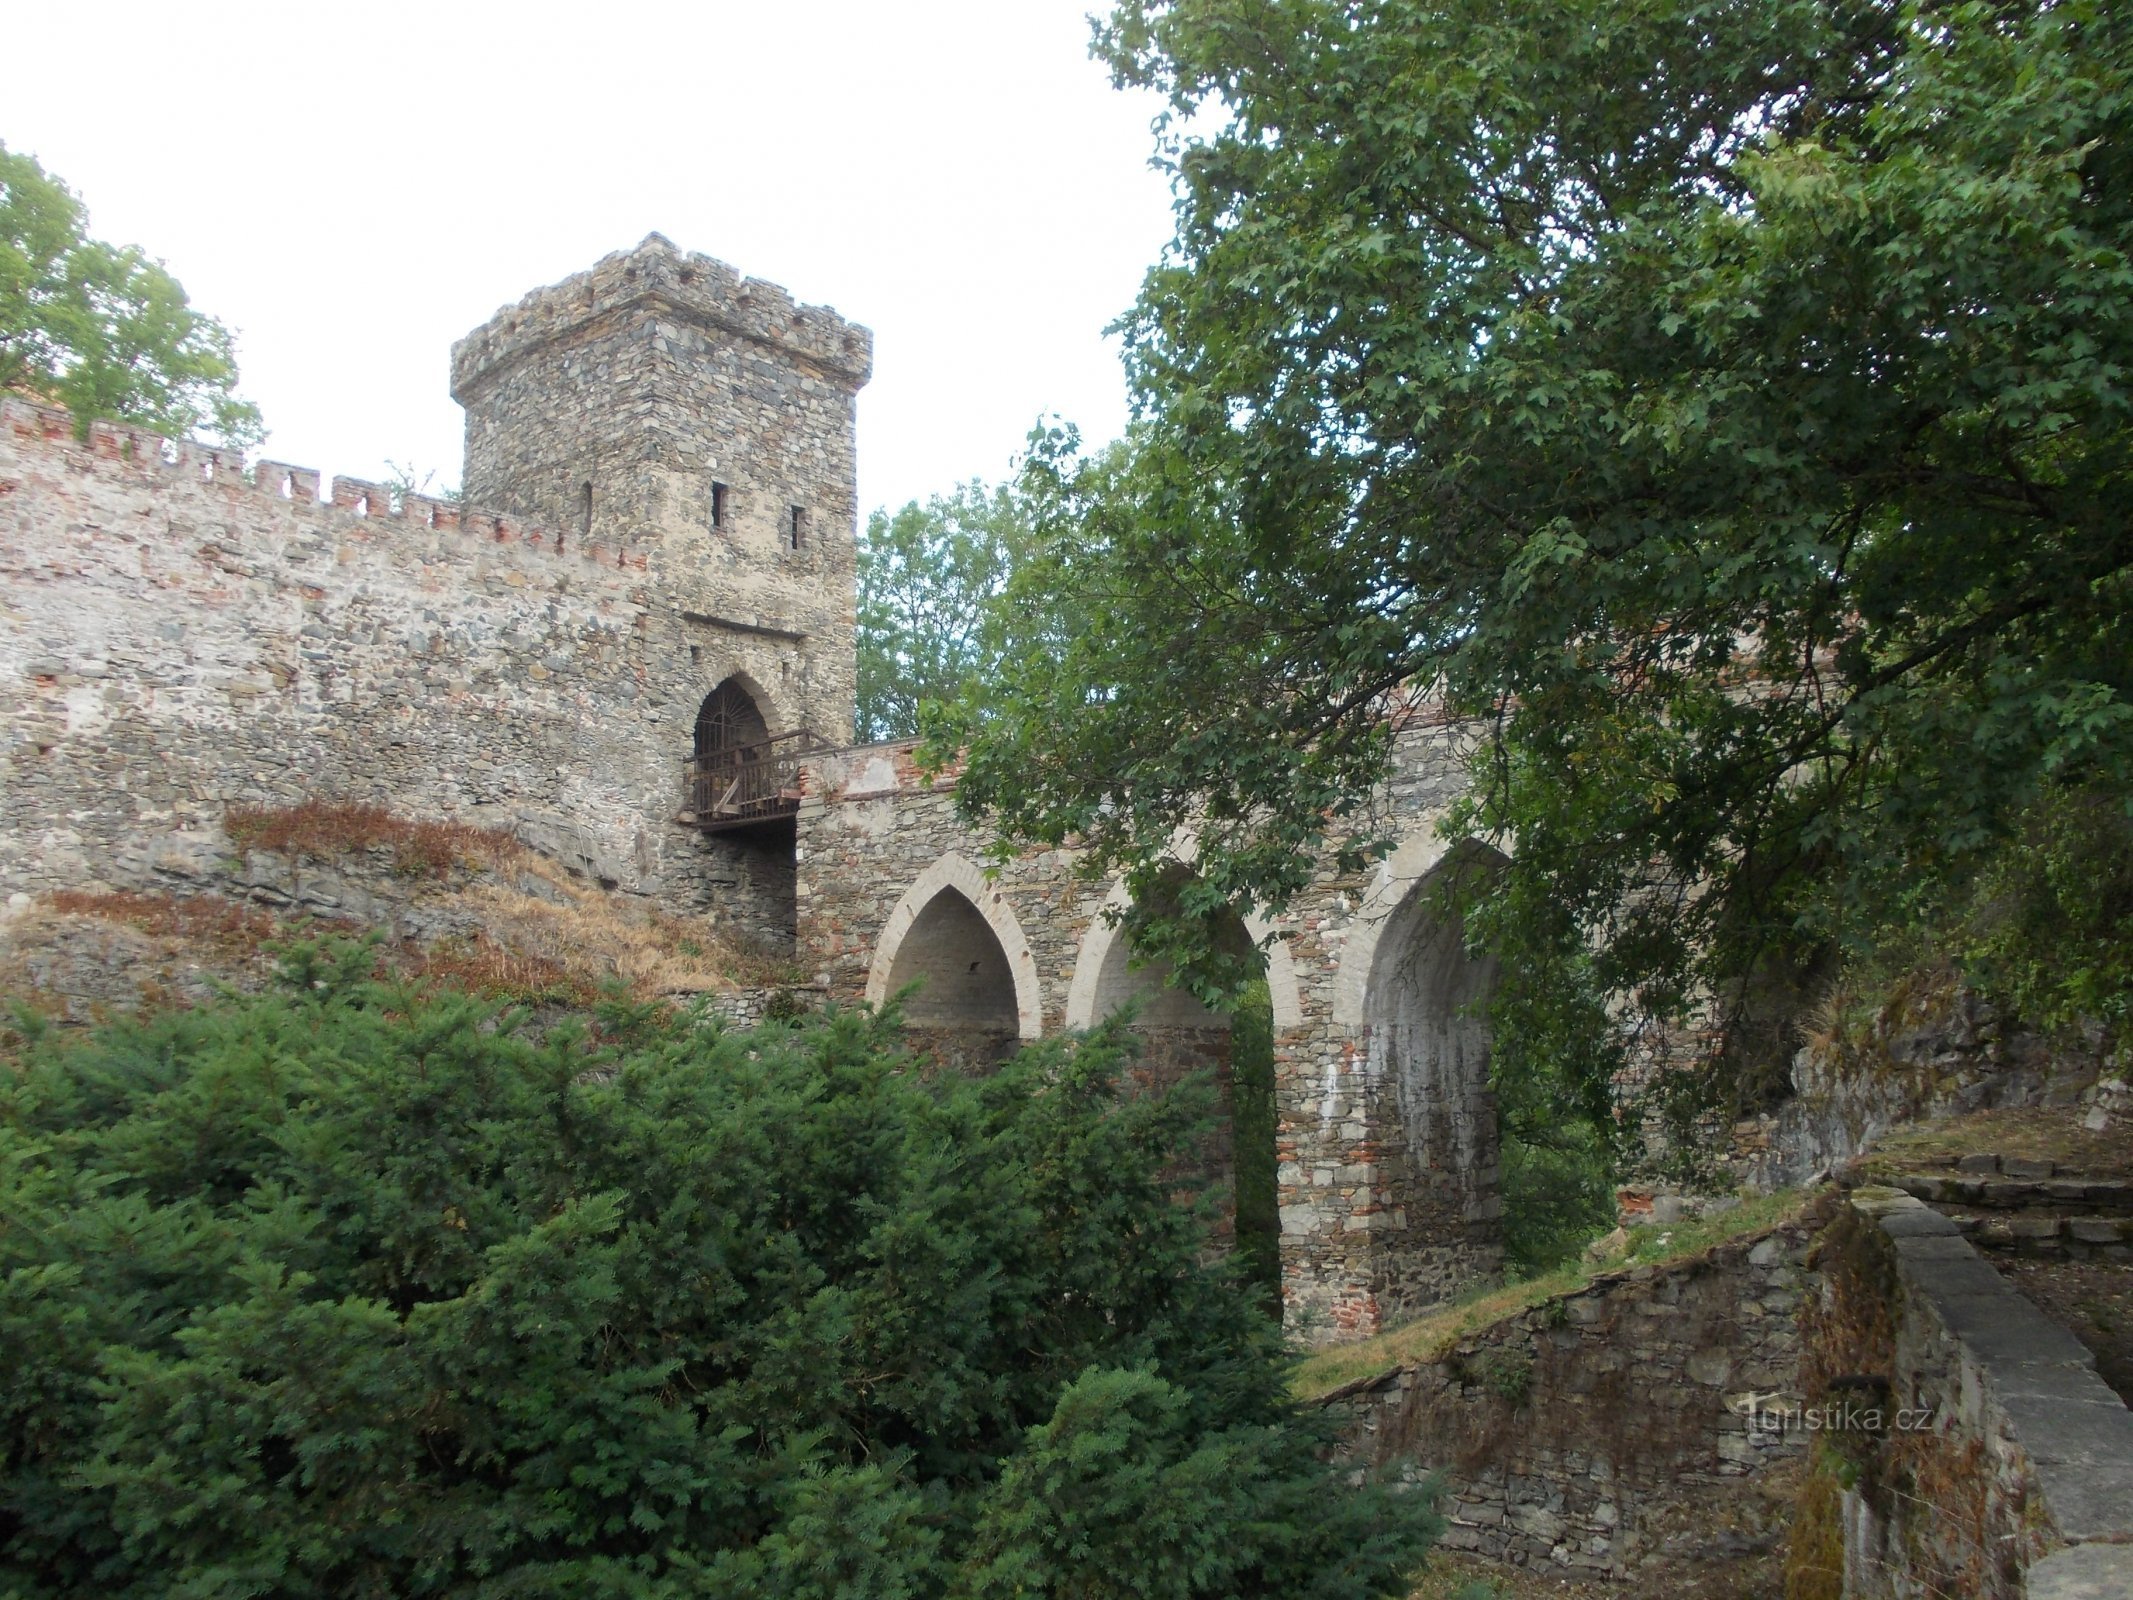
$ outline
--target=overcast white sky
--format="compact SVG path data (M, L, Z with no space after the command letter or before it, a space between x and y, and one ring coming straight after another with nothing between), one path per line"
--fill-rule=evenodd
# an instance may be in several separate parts
M1148 168L1152 100L1119 94L1087 53L1089 0L733 0L387 4L237 4L190 10L122 1L88 7L16 6L7 17L0 142L36 155L85 199L97 237L141 245L168 264L198 306L238 329L244 393L264 408L273 458L368 478L390 457L458 481L462 415L446 393L449 343L504 305L656 230L874 329L876 376L859 400L860 508L899 504L973 476L1000 477L1038 414L1056 410L1099 439L1122 426L1126 398L1115 346L1100 330L1126 307L1170 234L1168 183Z

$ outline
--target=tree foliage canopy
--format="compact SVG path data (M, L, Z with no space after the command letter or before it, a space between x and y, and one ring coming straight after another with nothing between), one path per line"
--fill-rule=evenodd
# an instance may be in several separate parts
M240 449L257 444L264 435L257 407L237 398L232 334L219 322L192 309L178 280L136 246L118 247L87 236L87 214L80 200L32 157L0 147L0 390L14 390L70 409L80 430L96 419L125 420L177 438L206 434Z
M18 1596L562 1597L1305 1596L1397 1594L1429 1531L1421 1501L1355 1490L1313 1455L1315 1432L1289 1404L1278 1333L1233 1273L1207 1264L1204 1219L1172 1198L1172 1159L1196 1121L1189 1102L1119 1097L1119 1036L1030 1052L983 1081L928 1076L896 1048L894 1012L746 1032L623 1008L537 1036L492 1005L363 980L367 957L321 946L295 952L292 992L112 1028L81 1044L44 1040L0 1085L0 1589Z
M1095 868L1157 860L1182 822L1198 829L1201 873L1228 895L1279 905L1306 880L1309 851L1374 841L1369 805L1401 706L1438 696L1477 727L1476 786L1460 826L1517 843L1474 922L1512 959L1507 1002L1532 1050L1590 1046L1608 993L1661 1013L1749 974L1800 973L1976 869L2032 812L2133 778L2133 490L2128 480L2133 361L2133 18L2110 4L1898 4L1872 0L1550 0L1124 0L1098 39L1119 78L1166 94L1179 235L1124 322L1142 422L1130 463L1057 453L1033 466L1053 536L1010 600L1041 618L1065 590L1089 627L1062 648L1012 653L977 733L961 798L1023 836L1088 838Z
M928 700L950 702L987 679L986 614L1028 546L1029 534L1024 509L1010 486L989 487L973 479L948 495L910 502L892 515L881 508L871 513L859 545L857 593L858 664L856 725L861 739L881 740L914 736L921 730L921 708Z

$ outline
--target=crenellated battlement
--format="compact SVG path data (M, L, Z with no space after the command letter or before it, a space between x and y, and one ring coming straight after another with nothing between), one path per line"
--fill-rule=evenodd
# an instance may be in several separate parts
M872 334L842 318L832 308L799 304L783 287L744 277L732 266L702 254L682 251L656 232L633 249L608 256L587 271L528 294L452 346L452 395L464 405L533 349L567 339L586 326L646 306L682 321L784 351L855 392L871 375Z
M173 483L191 478L203 484L335 518L442 532L457 530L484 544L513 545L606 568L644 571L647 553L568 537L493 510L471 507L347 476L329 478L316 469L263 459L247 468L239 451L200 441L168 438L132 425L101 420L90 422L86 439L76 438L73 418L67 411L8 394L0 397L0 427L17 451L28 449L66 458L70 467L120 471Z

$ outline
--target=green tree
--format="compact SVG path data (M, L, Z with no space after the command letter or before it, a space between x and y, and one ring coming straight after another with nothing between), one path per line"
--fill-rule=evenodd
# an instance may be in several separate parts
M984 623L988 604L1001 592L1031 538L1024 508L1010 486L989 487L973 479L948 495L908 503L893 515L879 508L871 514L859 545L857 614L858 644L857 728L861 739L900 739L920 732L920 709L927 700L950 701L978 688L987 677Z
M2133 16L2106 4L1899 4L1868 0L1503 4L1496 0L1125 0L1098 38L1119 79L1164 93L1180 232L1123 325L1142 419L1130 463L1040 455L1029 478L1059 536L1008 597L1039 617L1062 585L1101 599L1105 620L1051 651L1005 652L984 722L941 720L941 739L975 736L960 799L1020 837L1087 839L1089 868L1149 875L1181 822L1197 828L1200 874L1229 897L1278 906L1307 881L1312 850L1368 854L1382 833L1369 808L1401 706L1442 696L1480 735L1464 831L1517 838L1511 869L1477 885L1469 925L1507 957L1497 1061L1593 1104L1633 1024L1717 996L1736 1047L1839 952L1956 897L2032 808L2102 793L2121 816L2133 768L2132 180Z
M364 952L297 949L287 992L36 1043L0 1093L0 1592L17 1596L621 1597L1324 1596L1397 1595L1433 1524L1424 1501L1349 1484L1315 1455L1322 1427L1290 1403L1278 1330L1229 1268L1208 1265L1204 1218L1173 1200L1173 1161L1205 1111L1189 1099L1120 1098L1118 1032L1033 1050L983 1080L922 1072L897 1046L897 1017L845 1014L747 1032L623 1006L533 1033L522 1016L461 996L366 981Z
M438 483L438 472L434 469L425 469L412 462L401 462L387 457L382 481L397 499L409 496L427 496L452 504L463 503L463 491L458 485Z
M192 309L180 283L136 246L118 247L86 236L88 217L80 200L32 157L0 147L0 387L68 408L83 433L92 419L111 419L137 424L173 437L204 435L243 449L265 437L257 407L237 397L232 334L223 324Z

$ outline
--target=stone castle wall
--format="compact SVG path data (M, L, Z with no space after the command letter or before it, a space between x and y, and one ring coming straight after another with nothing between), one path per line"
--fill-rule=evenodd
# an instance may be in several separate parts
M659 589L644 554L586 541L557 549L551 534L504 518L342 478L321 497L318 473L263 463L250 480L219 453L101 424L79 443L65 415L9 398L0 414L0 893L145 881L160 840L215 831L228 805L292 803L323 793L506 827L593 879L686 903L703 899L702 879L718 865L695 836L671 823L699 699L724 675L771 666L751 644L695 627Z
M158 852L211 849L226 807L342 797L504 828L594 880L695 911L797 955L828 995L877 1001L922 980L908 1017L939 1053L978 1068L1015 1042L1089 1024L1140 993L1155 1080L1229 1062L1226 1022L1130 964L1125 937L1104 913L1125 891L1082 879L1071 851L1023 852L987 876L988 845L956 817L951 779L920 775L907 745L835 749L813 757L798 818L746 831L700 834L677 819L700 706L728 678L747 688L767 729L849 737L854 681L852 402L872 360L867 333L656 237L503 310L454 349L453 384L467 414L471 509L269 462L248 471L221 453L98 424L79 442L61 414L7 401L0 440L0 894L151 881ZM1471 1013L1494 974L1433 911L1429 889L1456 866L1434 827L1464 781L1459 728L1419 715L1400 730L1396 771L1376 801L1399 846L1367 874L1327 869L1276 925L1244 916L1240 931L1265 943L1274 1008L1285 1295L1298 1334L1319 1341L1369 1332L1494 1270L1501 1251L1486 1032Z
M729 677L746 687L768 729L848 737L854 697L854 397L871 368L868 332L657 237L503 310L454 348L454 391L468 406L467 507L266 461L249 471L224 452L98 423L78 442L65 415L8 399L0 438L0 894L140 879L163 838L212 833L226 807L333 796L504 827L591 878L711 915L737 933L786 949L794 936L790 834L699 834L676 822L699 707Z

